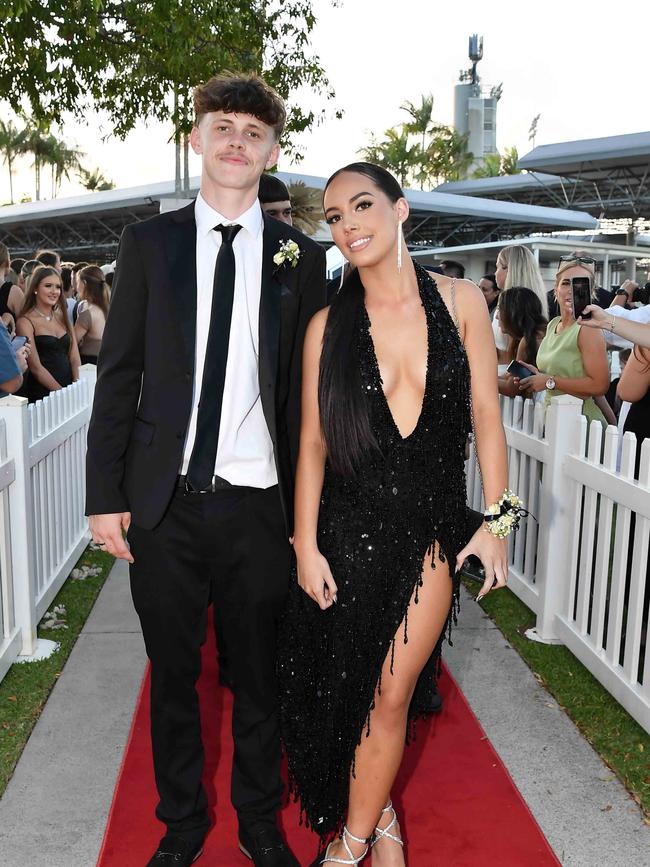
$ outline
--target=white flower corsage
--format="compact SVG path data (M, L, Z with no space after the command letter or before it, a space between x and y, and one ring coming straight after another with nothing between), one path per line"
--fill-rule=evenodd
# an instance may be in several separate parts
M287 240L281 243L278 251L273 257L273 263L279 267L283 265L290 265L293 269L297 266L302 252L297 242L291 240Z
M516 530L522 517L529 513L524 509L522 500L511 490L506 489L498 501L488 507L484 516L484 527L486 531L500 538L505 538L514 530Z

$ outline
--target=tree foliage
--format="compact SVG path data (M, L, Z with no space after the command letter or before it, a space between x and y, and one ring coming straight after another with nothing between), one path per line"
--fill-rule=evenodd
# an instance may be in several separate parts
M110 180L106 178L98 167L91 170L87 169L80 165L78 169L77 175L82 186L87 190L93 192L110 190L115 188L115 184Z
M114 134L123 139L140 119L152 118L173 123L177 137L190 130L192 122L192 87L223 70L259 72L287 100L297 89L307 87L329 97L333 95L318 58L309 53L309 38L316 21L310 0L58 0L6 0L0 9L0 97L8 100L15 111L27 108L37 120L60 123L70 111L76 118L93 122L92 108L108 111ZM288 134L305 130L317 120L314 112L289 102Z
M465 177L473 161L473 156L467 149L468 136L459 134L451 127L434 121L433 116L434 97L430 94L421 97L419 106L407 100L400 108L410 116L409 121L386 130L383 139L378 142L373 135L370 144L358 152L367 160L380 165L395 174L402 187L416 183L422 188L435 186L443 181L458 180Z
M473 173L473 178L483 178L517 174L522 172L518 166L518 151L515 145L505 149L503 156L498 153L488 154L483 158L481 164L477 167Z
M23 151L23 147L25 136L25 130L17 128L11 119L6 121L0 119L0 154L2 161L7 167L9 177L10 197L10 203L14 204L13 187L13 168L15 160L20 156Z

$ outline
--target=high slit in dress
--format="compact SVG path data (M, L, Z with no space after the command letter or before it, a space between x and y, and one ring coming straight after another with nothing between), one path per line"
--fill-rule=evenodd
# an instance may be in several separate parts
M427 372L420 416L412 433L402 438L386 401L371 334L371 324L363 301L358 302L356 335L362 387L367 401L371 426L379 448L367 452L355 476L339 476L326 464L317 531L319 550L328 561L338 589L337 604L324 611L300 588L294 575L280 633L278 664L283 744L288 758L290 792L298 799L307 822L324 840L341 831L347 809L350 771L354 771L354 753L365 732L370 730L373 703L385 659L394 649L398 627L405 620L404 641L408 641L408 605L422 584L422 568L427 556L435 569L434 542L453 577L453 597L445 628L418 681L409 710L409 733L418 717L425 716L431 708L444 636L449 637L458 608L459 578L455 570L456 557L482 522L482 516L467 507L464 455L471 424L469 365L456 327L429 273L415 265L428 334Z

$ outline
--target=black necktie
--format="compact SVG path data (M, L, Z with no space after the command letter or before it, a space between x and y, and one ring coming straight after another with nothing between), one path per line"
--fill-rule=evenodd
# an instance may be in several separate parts
M194 490L201 491L209 487L213 478L217 452L233 303L235 283L235 259L232 243L241 226L237 225L218 225L214 230L221 232L222 242L217 256L214 275L211 314L197 419L196 434L187 472L187 480Z

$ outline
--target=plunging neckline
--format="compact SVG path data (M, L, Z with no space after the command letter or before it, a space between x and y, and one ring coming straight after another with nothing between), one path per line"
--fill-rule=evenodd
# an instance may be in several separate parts
M422 286L418 274L418 288L421 305L424 311L427 331L427 346L424 388L419 413L413 429L404 437L395 419L384 390L382 377L374 342L371 331L372 324L364 299L363 304L363 309L373 362L377 380L377 386L382 398L382 403L385 408L387 416L394 431L401 442L405 442L412 438L418 430L424 415L425 404L429 381L429 361L431 350L431 333L429 315L425 302Z

